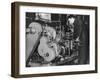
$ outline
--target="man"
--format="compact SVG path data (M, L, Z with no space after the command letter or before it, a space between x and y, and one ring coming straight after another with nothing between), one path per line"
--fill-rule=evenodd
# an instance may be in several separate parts
M78 44L78 51L79 55L78 53L78 57L79 61L78 59L78 64L87 64L89 61L89 40L88 42L89 36L86 36L90 34L86 34L90 31L86 30L88 29L86 28L90 26L86 25L85 24L83 18L85 16L80 15L82 16L76 15L78 16L70 15L69 14L67 24L68 28L66 32L72 32L72 37L70 37L71 39L70 40L71 44L69 46L71 47L69 48L73 50L74 45L73 44L73 43L77 42L75 43L80 43L82 44ZM73 41L74 39L74 42Z

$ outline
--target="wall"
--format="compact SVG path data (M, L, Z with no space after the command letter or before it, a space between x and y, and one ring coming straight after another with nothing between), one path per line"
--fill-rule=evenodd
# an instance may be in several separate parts
M17 80L17 79L10 77L10 73L11 61L10 62L11 56L11 2L16 1L14 0L1 0L0 5L0 55L1 53L0 60L0 64L1 62L0 69L0 80ZM24 79L26 78L18 79L19 80L99 80L100 78L100 70L99 68L99 73L95 74L88 74L72 75L56 76L50 77L46 77L32 78L28 78ZM68 4L85 5L94 6L98 6L99 12L98 10L98 14L100 14L100 0L30 0L28 1L30 2L48 3L63 4ZM100 57L99 59L100 55L99 53L98 56L98 67L100 67ZM100 48L99 44L100 46L99 40L100 42L100 37L98 37L98 45ZM98 34L100 34L100 27L98 27ZM29 0L16 0L17 1L27 1ZM98 16L98 20L99 18L98 23L100 20L100 16ZM97 25L100 26L100 23ZM99 49L98 54L100 51Z

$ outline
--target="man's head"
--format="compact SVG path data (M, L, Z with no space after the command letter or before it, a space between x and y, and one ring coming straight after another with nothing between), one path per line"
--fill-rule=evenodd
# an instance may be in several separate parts
M68 25L73 25L75 21L75 16L73 15L69 15L68 18Z

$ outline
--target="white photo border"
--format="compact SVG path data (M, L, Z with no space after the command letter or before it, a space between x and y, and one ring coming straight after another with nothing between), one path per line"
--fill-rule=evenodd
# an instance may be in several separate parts
M95 23L96 25L95 20L95 10L89 9L91 10L86 9L82 9L70 8L62 8L50 7L46 7L30 6L25 6L21 5L19 8L19 15L20 13L19 20L20 21L19 28L20 31L19 40L20 38L19 43L20 41L19 46L19 50L20 48L19 53L19 73L20 75L25 74L35 74L50 73L65 72L69 72L84 71L95 70ZM90 48L90 64L80 65L70 65L60 66L44 67L31 67L27 68L25 65L26 62L25 61L25 36L26 35L25 32L25 27L26 29L25 22L26 22L25 19L25 13L28 12L33 12L33 13L37 12L52 13L70 14L77 14L86 15L90 15L90 46L89 44Z

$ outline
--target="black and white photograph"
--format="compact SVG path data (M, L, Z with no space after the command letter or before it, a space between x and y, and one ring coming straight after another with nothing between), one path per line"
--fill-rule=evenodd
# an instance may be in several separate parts
M27 12L25 13L26 25L26 61L26 67L36 67L49 66L53 66L74 65L89 64L90 60L89 62L89 34L90 22L89 24L90 19L89 15L85 15L69 14L61 14L47 13L37 12L35 13L31 12Z
M16 2L12 4L12 76L17 77L29 77L48 76L63 75L76 74L93 73L97 73L97 7L89 6L68 5L47 4L37 3L32 3Z

